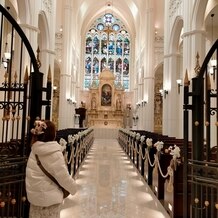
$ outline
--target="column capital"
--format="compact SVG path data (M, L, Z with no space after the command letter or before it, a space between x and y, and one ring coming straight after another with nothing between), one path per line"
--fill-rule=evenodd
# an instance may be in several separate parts
M206 36L206 31L204 30L191 30L193 31L188 31L184 33L183 33L181 37L184 39L186 37L198 34L201 34Z
M40 32L39 28L36 27L28 24L20 23L22 24L18 24L22 27L20 28L25 28L31 30L32 30L38 33Z
M171 53L164 55L164 59L168 58L177 57L181 57L183 56L179 53Z

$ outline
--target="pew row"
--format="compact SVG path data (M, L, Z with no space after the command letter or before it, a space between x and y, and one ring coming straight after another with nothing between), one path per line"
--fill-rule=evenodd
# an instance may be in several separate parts
M177 203L172 198L173 194L177 194L176 192L178 191L177 187L173 189L174 184L173 182L177 180L177 172L174 172L174 166L171 167L170 177L168 171L172 161L172 156L168 148L178 145L177 148L183 150L183 140L154 133L143 131L137 131L134 133L131 131L121 131L118 138L120 145L132 161L152 190L157 197L163 204L165 208L171 217L176 217L174 211L179 214L182 213L182 192L178 192L180 194L180 198L176 197ZM159 143L162 142L162 148L158 151L156 147L152 145ZM177 164L178 171L179 168L179 174L181 177L182 164L180 159L180 165ZM170 189L166 187L171 187L170 196L165 195L165 191ZM155 155L158 155L158 160L159 168L157 162L157 158L155 161ZM151 140L152 138L151 147L147 141ZM180 182L179 186L182 191L182 184L182 182ZM172 175L172 170L175 174L175 179ZM190 154L191 145L188 149ZM164 182L167 181L168 183ZM179 207L176 206L179 205Z

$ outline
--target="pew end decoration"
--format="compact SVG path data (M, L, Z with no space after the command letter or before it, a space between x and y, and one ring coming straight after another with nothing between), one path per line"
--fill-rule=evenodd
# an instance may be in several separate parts
M68 161L67 158L68 153L67 150L67 141L65 139L61 138L59 142L60 146L61 144L61 148L65 161L66 165Z
M167 168L167 173L165 174L164 175L163 170L159 160L160 160L160 156L161 154L165 155L164 154L162 151L164 147L164 142L160 141L157 141L153 146L152 141L152 139L148 138L146 140L147 147L146 156L149 163L151 167L154 167L154 173L158 173L158 169L160 174L164 179L165 179L169 177L169 181L167 186L167 190L168 192L172 192L173 190L173 183L174 171L176 170L177 166L177 165L181 163L180 157L180 149L177 145L171 146L167 149L165 149L165 153L171 155L172 157L172 158L168 167ZM149 150L152 146L155 147L157 152L154 155L154 161L152 164L151 162L149 154Z
M170 177L169 176L169 181L167 186L167 190L168 192L172 192L173 191L174 175L174 171L178 170L177 169L177 166L182 163L181 162L180 156L181 158L180 152L180 148L176 145L175 144L173 148L171 145L168 149L170 151L170 155L172 155L172 160L171 158L170 164L168 168L169 175Z
M94 132L92 128L88 128L80 132L77 132L73 133L73 129L66 129L63 131L57 133L59 133L57 138L55 139L58 141L62 148L61 149L63 153L68 170L71 176L74 177L76 174L84 159L93 143L94 137Z
M173 148L171 145L168 149L170 151L170 155L172 155L172 160L170 161L174 163L171 163L173 168L174 168L175 171L176 169L178 164L181 164L181 159L180 159L181 157L180 152L181 152L180 147L179 147L176 145L175 144Z

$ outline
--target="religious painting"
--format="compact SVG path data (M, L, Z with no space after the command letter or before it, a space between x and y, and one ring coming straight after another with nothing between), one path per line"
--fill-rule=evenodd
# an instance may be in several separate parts
M108 84L106 84L102 86L101 95L101 105L104 106L111 106L111 105L112 89L110 85Z

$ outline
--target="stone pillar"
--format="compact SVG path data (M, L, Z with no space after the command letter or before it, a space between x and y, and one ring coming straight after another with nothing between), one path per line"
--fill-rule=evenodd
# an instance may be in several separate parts
M153 78L154 72L154 40L155 36L154 21L154 2L153 0L149 0L146 4L145 15L145 20L146 27L145 36L144 65L144 81L143 99L141 100L145 100L149 103L146 106L146 114L144 111L145 117L143 117L143 129L145 129L148 131L153 131L154 127L154 76Z
M181 106L180 104L180 100L184 100L179 98L182 94L182 89L180 94L178 97L178 87L176 82L177 78L177 73L175 73L179 70L180 56L179 54L170 54L165 56L164 61L164 78L163 89L167 91L169 93L162 97L163 101L163 134L166 135L177 137L179 137L179 126L181 131L182 126L180 128L181 122L179 114L183 112L181 111L180 110Z
M68 128L74 126L74 105L67 102L67 98L72 98L71 87L72 74L71 76L72 68L72 46L71 48L72 42L72 37L70 33L71 29L72 9L71 3L69 1L65 1L65 3L63 7L63 32L62 61L61 66L60 83L60 87L59 118L59 129Z

